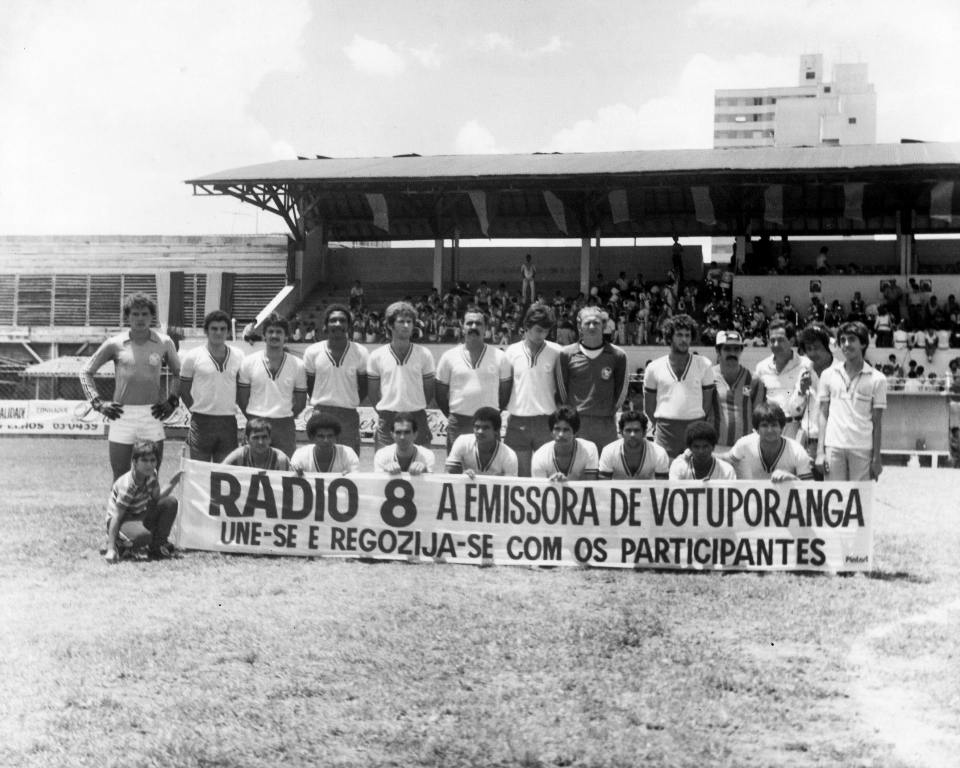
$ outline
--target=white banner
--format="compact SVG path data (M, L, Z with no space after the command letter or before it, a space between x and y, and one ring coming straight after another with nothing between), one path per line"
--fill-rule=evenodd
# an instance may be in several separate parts
M237 553L366 558L480 564L555 565L693 570L742 570L869 571L873 564L872 483L796 483L779 485L737 482L695 483L641 482L552 483L518 478L478 478L444 475L418 477L365 474L304 476L185 461L177 536L181 548Z
M48 400L0 400L0 433L77 435L101 436L106 433L105 417L92 409L88 401Z

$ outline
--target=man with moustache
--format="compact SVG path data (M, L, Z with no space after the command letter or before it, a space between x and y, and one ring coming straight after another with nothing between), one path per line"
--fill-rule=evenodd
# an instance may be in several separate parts
M580 310L578 317L580 342L561 348L556 369L558 398L563 404L573 407L579 415L581 439L592 441L598 452L617 438L616 414L624 403L629 387L626 353L618 346L603 340L603 332L606 315L599 307L589 306Z
M391 341L370 354L368 366L368 400L378 412L378 423L375 439L376 449L394 444L392 424L395 415L402 412L412 417L417 427L412 433L418 445L429 446L433 440L425 408L434 398L436 367L431 353L411 340L417 317L415 307L403 301L390 304L385 311L385 324L391 334Z
M767 328L768 342L772 355L756 365L756 373L765 386L767 401L775 403L781 407L787 419L783 433L784 437L795 439L799 429L799 419L803 406L802 400L794 397L801 374L811 366L809 359L799 354L792 346L796 336L796 326L782 320L773 320Z
M739 363L744 345L741 335L736 331L722 331L717 334L716 343L718 362L713 368L715 387L713 395L713 423L718 436L717 452L728 451L739 439L752 433L752 410L765 401L765 388L760 378Z
M451 450L453 444L461 434L469 434L473 427L474 415L481 407L495 408L502 412L509 402L513 383L512 370L503 350L485 343L486 322L482 312L474 310L466 313L463 320L464 342L443 354L438 362L436 374L436 400L440 409L447 417L447 452Z
M338 420L342 428L337 438L339 443L348 447L359 456L360 450L360 426L358 408L368 394L368 376L367 371L370 355L366 348L349 340L354 319L349 309L341 304L331 304L324 313L323 322L328 338L307 348L303 358L307 376L307 386L314 412L329 414Z
M671 346L668 354L651 362L644 371L644 409L654 428L655 442L665 449L671 460L683 453L687 446L687 427L694 422L708 419L712 411L715 383L713 367L706 358L690 353L689 348L697 330L696 322L689 315L681 314L668 319L663 324L663 337Z

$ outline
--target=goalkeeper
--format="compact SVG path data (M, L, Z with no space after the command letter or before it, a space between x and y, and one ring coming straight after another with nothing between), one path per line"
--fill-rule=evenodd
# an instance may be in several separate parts
M179 404L180 362L173 340L150 327L157 316L157 303L145 293L136 293L126 297L123 304L124 318L129 325L129 330L105 341L82 369L80 378L85 394L94 408L109 420L109 453L114 481L130 470L134 442L150 439L157 444L157 465L162 461L164 433L162 421L173 414ZM115 369L115 385L113 401L103 400L96 389L94 375L107 361L113 361ZM171 375L169 394L164 394L161 388L161 370L166 363Z

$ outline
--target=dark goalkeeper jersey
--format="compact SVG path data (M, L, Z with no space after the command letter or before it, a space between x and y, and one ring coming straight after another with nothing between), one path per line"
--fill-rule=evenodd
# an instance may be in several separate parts
M627 373L627 357L623 350L610 343L605 344L595 358L588 356L578 343L563 347L560 353L556 370L558 393L563 403L575 407L582 416L613 416L625 402L629 384Z

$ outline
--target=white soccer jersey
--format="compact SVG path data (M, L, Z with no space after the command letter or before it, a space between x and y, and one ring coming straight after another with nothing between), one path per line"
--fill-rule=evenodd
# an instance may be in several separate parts
M446 466L458 469L462 472L468 469L479 475L492 476L505 476L514 477L518 476L518 461L515 451L498 440L493 455L487 464L482 465L477 445L476 437L472 435L461 435L455 441L446 459Z
M670 364L669 355L657 359L651 362L644 371L643 386L645 392L652 392L656 394L656 406L654 417L658 419L681 420L694 420L701 419L706 415L703 406L703 391L712 389L715 384L712 364L703 356L691 354L682 375L678 378Z
M386 467L397 460L396 454L397 450L397 445L389 445L377 451L374 458L374 472L386 472ZM415 446L418 455L412 461L422 463L427 467L427 471L433 473L435 465L435 456L431 449L420 446Z
M758 363L756 367L756 373L761 379L765 386L767 402L775 403L781 407L788 419L793 419L801 414L804 402L802 398L793 396L797 390L799 378L805 370L813 368L811 361L807 358L792 350L790 359L784 367L782 371L778 372L772 355Z
M669 480L702 480L706 479L723 480L737 480L737 474L731 465L714 457L711 469L706 478L696 478L692 464L685 456L680 455L671 463L669 474Z
M564 473L569 480L583 480L585 472L590 470L597 471L599 466L599 460L596 447L593 442L582 439L576 437L573 457L568 471ZM534 452L531 463L531 477L536 478L548 478L561 471L556 464L555 441L551 441L542 446Z
M358 374L366 375L370 356L366 348L349 341L343 353L338 360L330 349L327 341L322 341L307 348L304 354L303 361L308 376L314 376L315 380L310 403L315 406L328 406L344 408L357 408L360 403L358 388Z
M389 344L370 352L368 367L368 378L380 381L380 401L373 406L379 411L410 412L424 410L427 406L423 390L423 380L435 377L436 368L432 354L419 345L411 344L405 356L401 359Z
M477 362L473 363L465 346L461 345L449 350L442 355L436 369L436 379L449 387L449 407L451 413L473 415L480 407L491 407L499 410L499 386L501 381L509 381L512 377L512 370L502 350L485 344Z
M781 438L780 449L771 464L764 463L760 450L760 436L756 432L738 440L727 455L730 463L734 468L738 479L745 480L769 480L775 470L781 470L797 476L800 480L808 480L812 478L810 459L805 449L797 442L788 438Z
M639 479L643 480L654 479L656 475L667 475L670 467L670 461L667 453L663 448L648 440L643 440L641 463L635 472L630 472L624 454L624 439L619 439L604 447L599 460L599 471L601 475L612 473L612 479L617 480Z
M299 448L295 451L290 461L291 469L312 473L319 473L324 472L341 474L347 472L359 472L359 459L357 455L349 446L335 445L335 455L331 467L327 470L321 470L318 466L316 460L315 445L307 445Z
M821 403L829 402L829 413L826 426L826 434L820 436L826 447L850 449L869 449L873 447L873 410L887 408L887 381L884 375L864 361L862 371L850 379L842 363L825 370L820 380L818 398Z
M240 368L238 383L251 389L247 410L248 415L267 418L287 418L293 416L293 396L295 391L306 393L306 373L302 360L286 352L276 375L270 371L265 350L245 357Z
M505 350L505 357L512 370L513 384L510 401L507 410L512 415L526 417L549 415L556 410L556 368L561 346L552 342L546 342L535 355L531 355L527 342L522 341L511 345Z
M192 412L205 415L224 416L233 416L236 411L236 394L239 372L245 356L243 352L227 345L226 356L222 364L216 362L205 345L182 353L181 358L181 380L186 383L191 383L191 395L193 402Z

